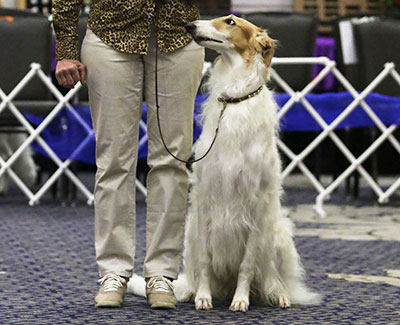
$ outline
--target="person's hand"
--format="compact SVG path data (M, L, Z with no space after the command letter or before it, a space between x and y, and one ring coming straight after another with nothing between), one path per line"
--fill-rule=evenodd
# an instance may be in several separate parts
M55 75L58 82L62 87L69 88L73 88L75 84L79 81L83 84L86 78L86 68L81 62L77 60L64 59L57 62L56 70Z

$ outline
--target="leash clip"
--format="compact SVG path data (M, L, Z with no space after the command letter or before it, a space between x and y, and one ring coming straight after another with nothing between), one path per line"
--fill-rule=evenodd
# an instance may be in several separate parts
M217 100L222 103L227 104L227 102L226 98L222 97L218 97Z

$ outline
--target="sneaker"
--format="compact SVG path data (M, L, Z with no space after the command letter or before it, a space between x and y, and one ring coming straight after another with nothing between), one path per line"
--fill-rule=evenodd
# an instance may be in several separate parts
M95 298L95 307L121 307L127 287L127 280L123 277L116 274L111 273L107 274L99 280L100 286L98 293Z
M165 308L172 309L176 307L177 301L173 291L174 288L172 282L168 279L162 276L155 276L157 277L146 278L146 294L148 302L152 308Z

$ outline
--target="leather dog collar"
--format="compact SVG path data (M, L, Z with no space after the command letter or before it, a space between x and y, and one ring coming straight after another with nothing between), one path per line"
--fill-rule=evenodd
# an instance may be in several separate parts
M263 87L263 85L261 85L258 89L251 93L245 96L236 98L230 98L218 97L218 101L223 103L226 104L234 104L239 103L243 101L251 98L254 97L260 93Z

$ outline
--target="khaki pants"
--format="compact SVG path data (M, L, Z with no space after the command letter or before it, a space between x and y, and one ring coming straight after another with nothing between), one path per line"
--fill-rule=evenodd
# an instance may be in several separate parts
M82 46L82 60L87 68L87 79L91 112L96 138L96 154L97 168L95 190L95 237L96 259L101 277L110 272L129 277L133 274L136 239L135 188L139 124L141 116L143 94L147 103L148 145L148 164L151 169L147 179L147 218L146 222L147 250L144 266L144 277L161 275L173 278L177 277L182 252L188 185L188 175L184 164L175 160L167 153L162 144L157 125L154 82L155 60L155 39L151 37L148 55L125 54L105 45L89 28ZM161 126L165 140L170 150L179 157L186 158L190 155L192 148L192 133L194 100L200 82L205 50L192 42L185 47L168 54L158 52L158 80Z

